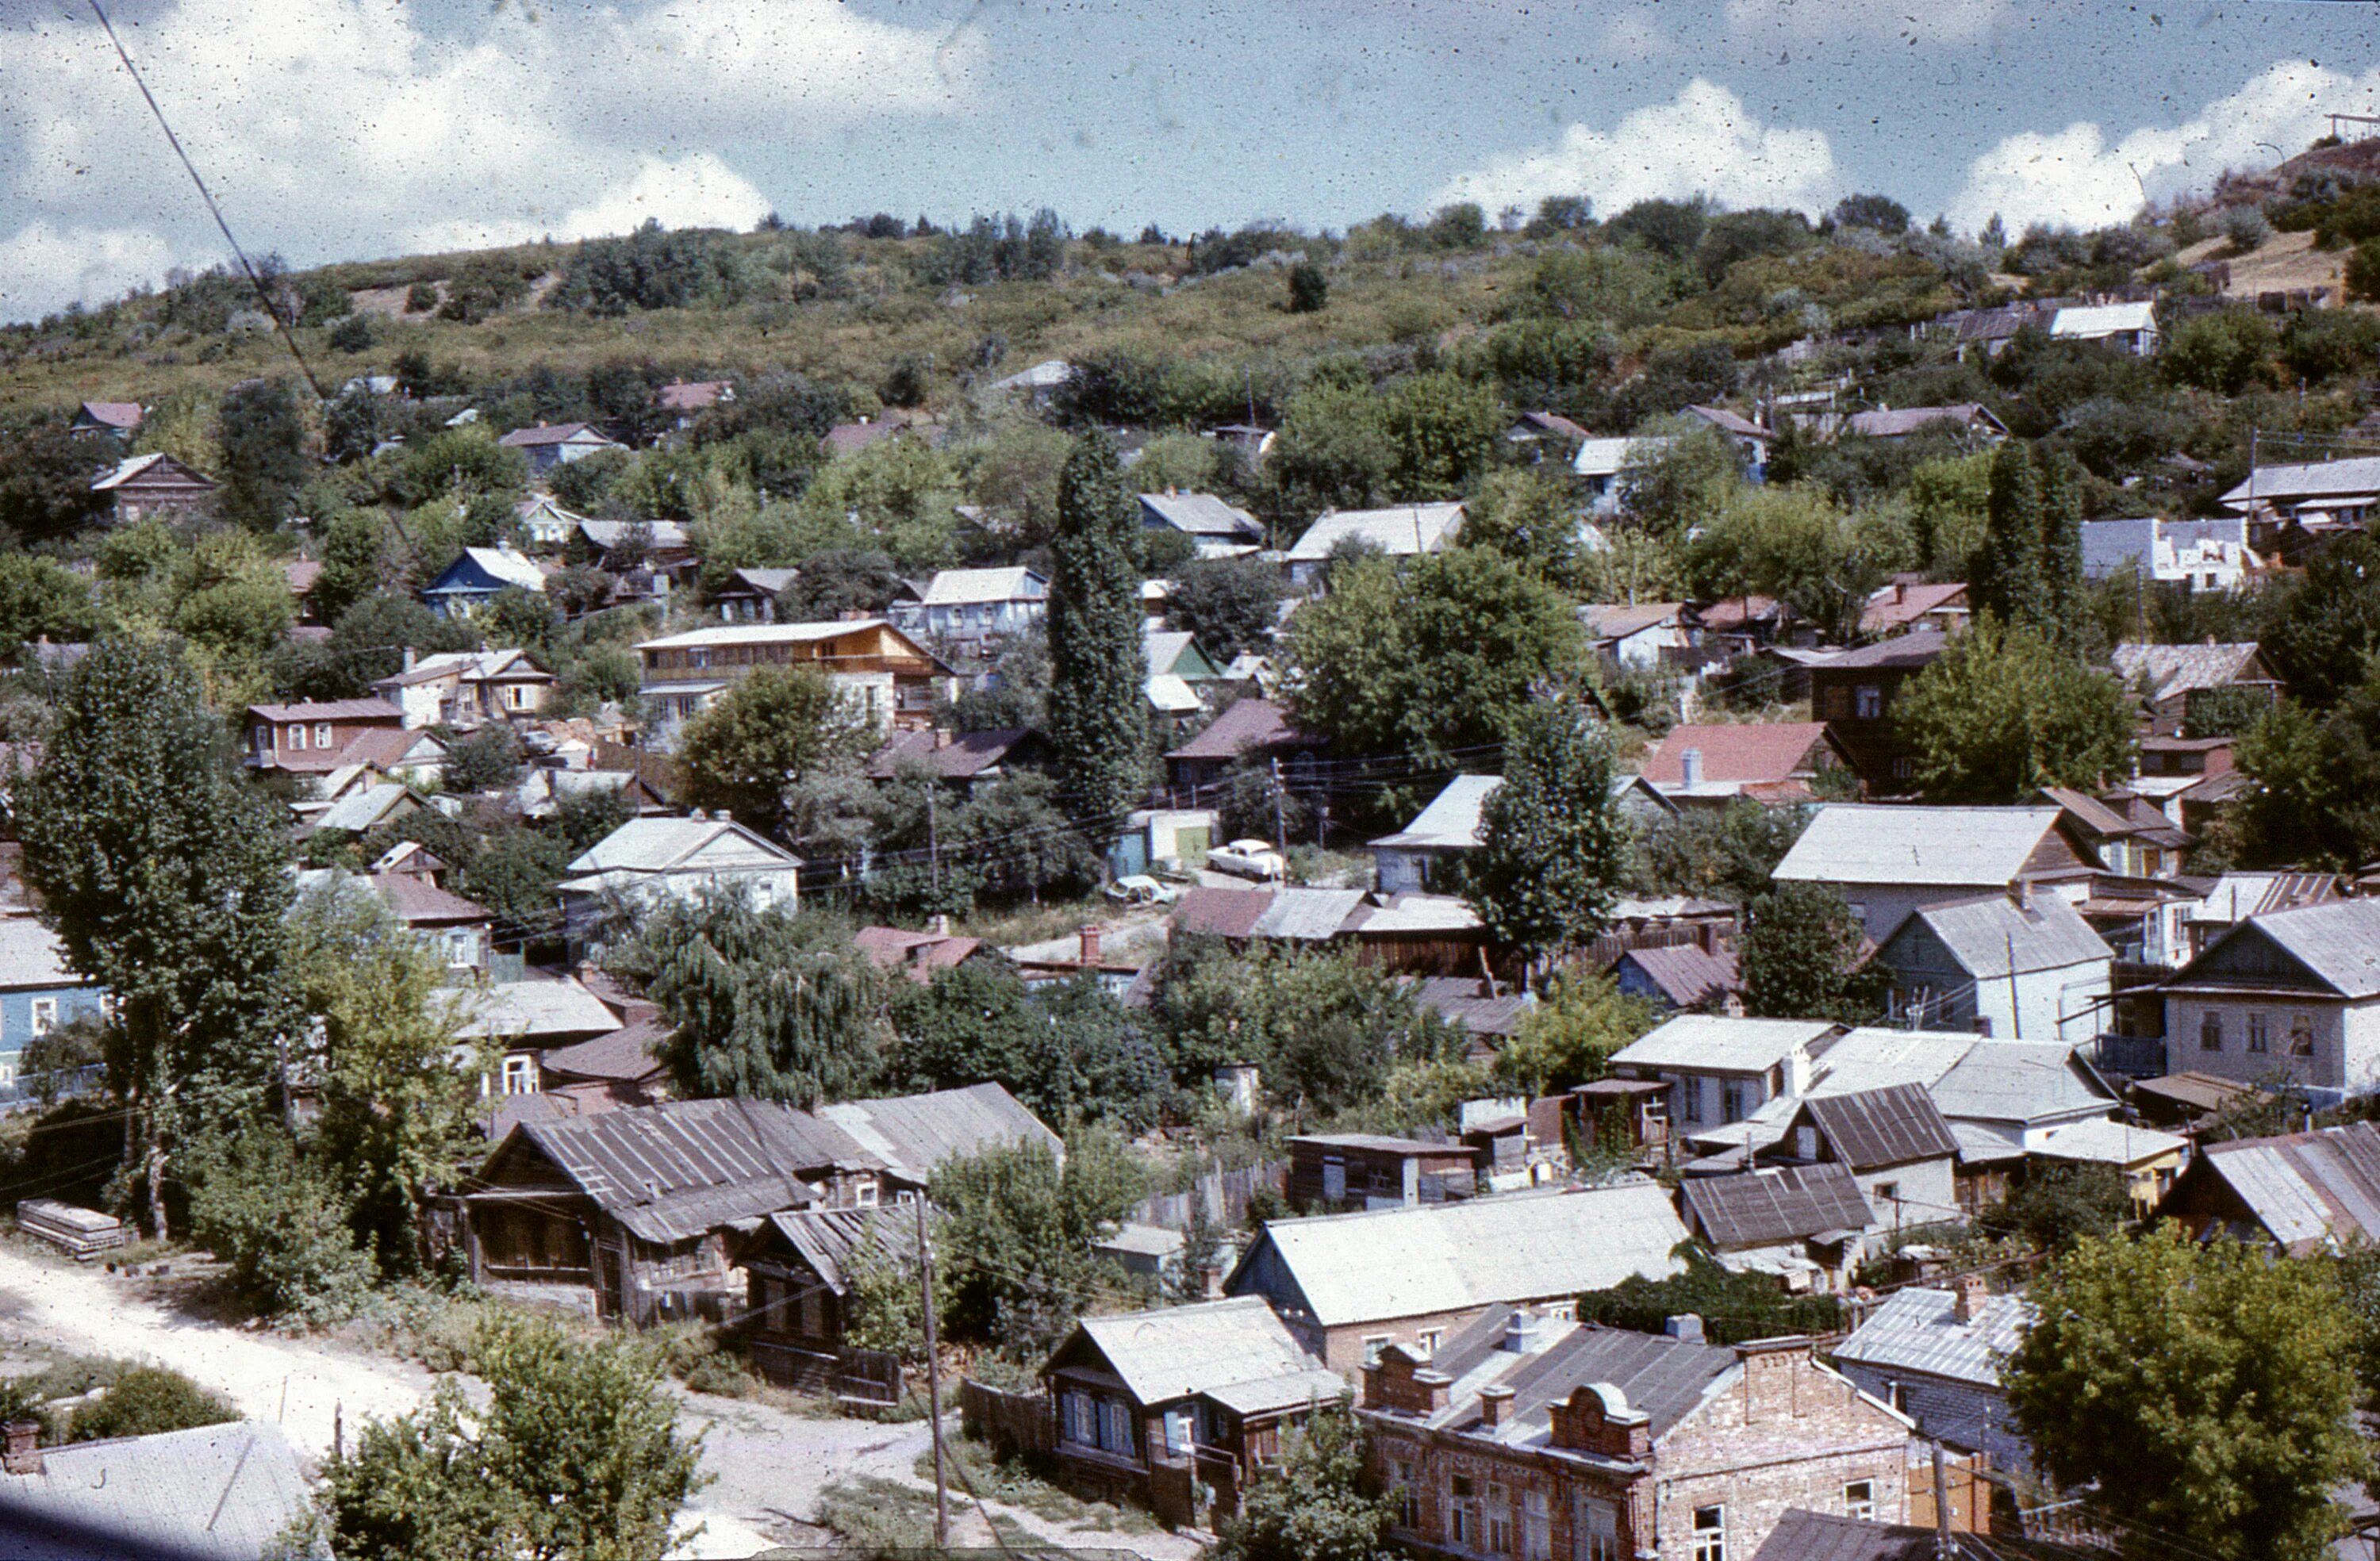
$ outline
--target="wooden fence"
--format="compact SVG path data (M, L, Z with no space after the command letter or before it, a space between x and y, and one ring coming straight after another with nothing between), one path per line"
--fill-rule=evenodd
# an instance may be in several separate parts
M995 1388L968 1378L960 1379L960 1405L965 1434L1006 1454L1047 1455L1052 1451L1056 1442L1054 1418L1047 1394L1039 1391L1017 1392Z
M1287 1161L1272 1161L1236 1170L1209 1172L1200 1178L1193 1192L1155 1195L1146 1200L1126 1217L1133 1222L1184 1231L1190 1227L1194 1197L1203 1204L1207 1220L1216 1226L1235 1226L1245 1222L1254 1191L1261 1186L1278 1194L1283 1192L1289 1167Z

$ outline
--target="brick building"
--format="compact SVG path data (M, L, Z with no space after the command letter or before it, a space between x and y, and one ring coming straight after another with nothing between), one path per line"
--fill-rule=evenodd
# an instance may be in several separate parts
M1706 1561L1752 1555L1790 1508L1886 1521L1904 1519L1912 1431L1908 1421L1813 1360L1806 1340L1782 1339L1724 1348L1705 1342L1699 1318L1673 1318L1666 1337L1537 1320L1496 1308L1427 1361L1393 1347L1366 1372L1361 1408L1370 1474L1402 1501L1395 1537L1420 1555L1515 1556L1521 1561L1619 1561L1635 1557Z

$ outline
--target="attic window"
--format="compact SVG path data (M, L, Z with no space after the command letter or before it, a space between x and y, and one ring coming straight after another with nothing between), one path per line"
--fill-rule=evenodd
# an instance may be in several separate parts
M1796 1128L1795 1142L1796 1156L1802 1159L1814 1161L1818 1158L1819 1147L1818 1132L1814 1125L1804 1124Z

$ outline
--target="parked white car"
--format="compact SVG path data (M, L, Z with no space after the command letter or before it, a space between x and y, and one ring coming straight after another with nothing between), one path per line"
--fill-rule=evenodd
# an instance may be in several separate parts
M1148 905L1169 904L1179 899L1179 891L1147 875L1129 875L1106 887L1104 892L1109 899L1126 904Z
M1269 841L1254 839L1242 839L1209 852L1205 865L1215 871L1266 881L1281 880L1286 877L1286 860Z

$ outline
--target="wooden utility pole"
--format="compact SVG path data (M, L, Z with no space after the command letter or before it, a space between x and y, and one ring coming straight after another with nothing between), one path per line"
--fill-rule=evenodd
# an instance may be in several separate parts
M1944 1449L1938 1441L1932 1446L1932 1470L1936 1506L1937 1554L1940 1561L1956 1561L1957 1544L1953 1536Z
M1285 824L1284 802L1280 761L1277 756L1270 760L1274 809L1276 817L1276 842L1285 854L1289 844Z
M948 1549L949 1519L945 1460L940 1407L938 1336L931 1253L927 1217L927 1197L922 1192L916 1201L920 1277L928 1362L929 1423L934 1467L935 1498L935 1537L937 1549Z
M929 781L927 794L929 841L929 872L932 890L937 903L940 903L941 879L939 859L938 817L937 805L939 781Z

